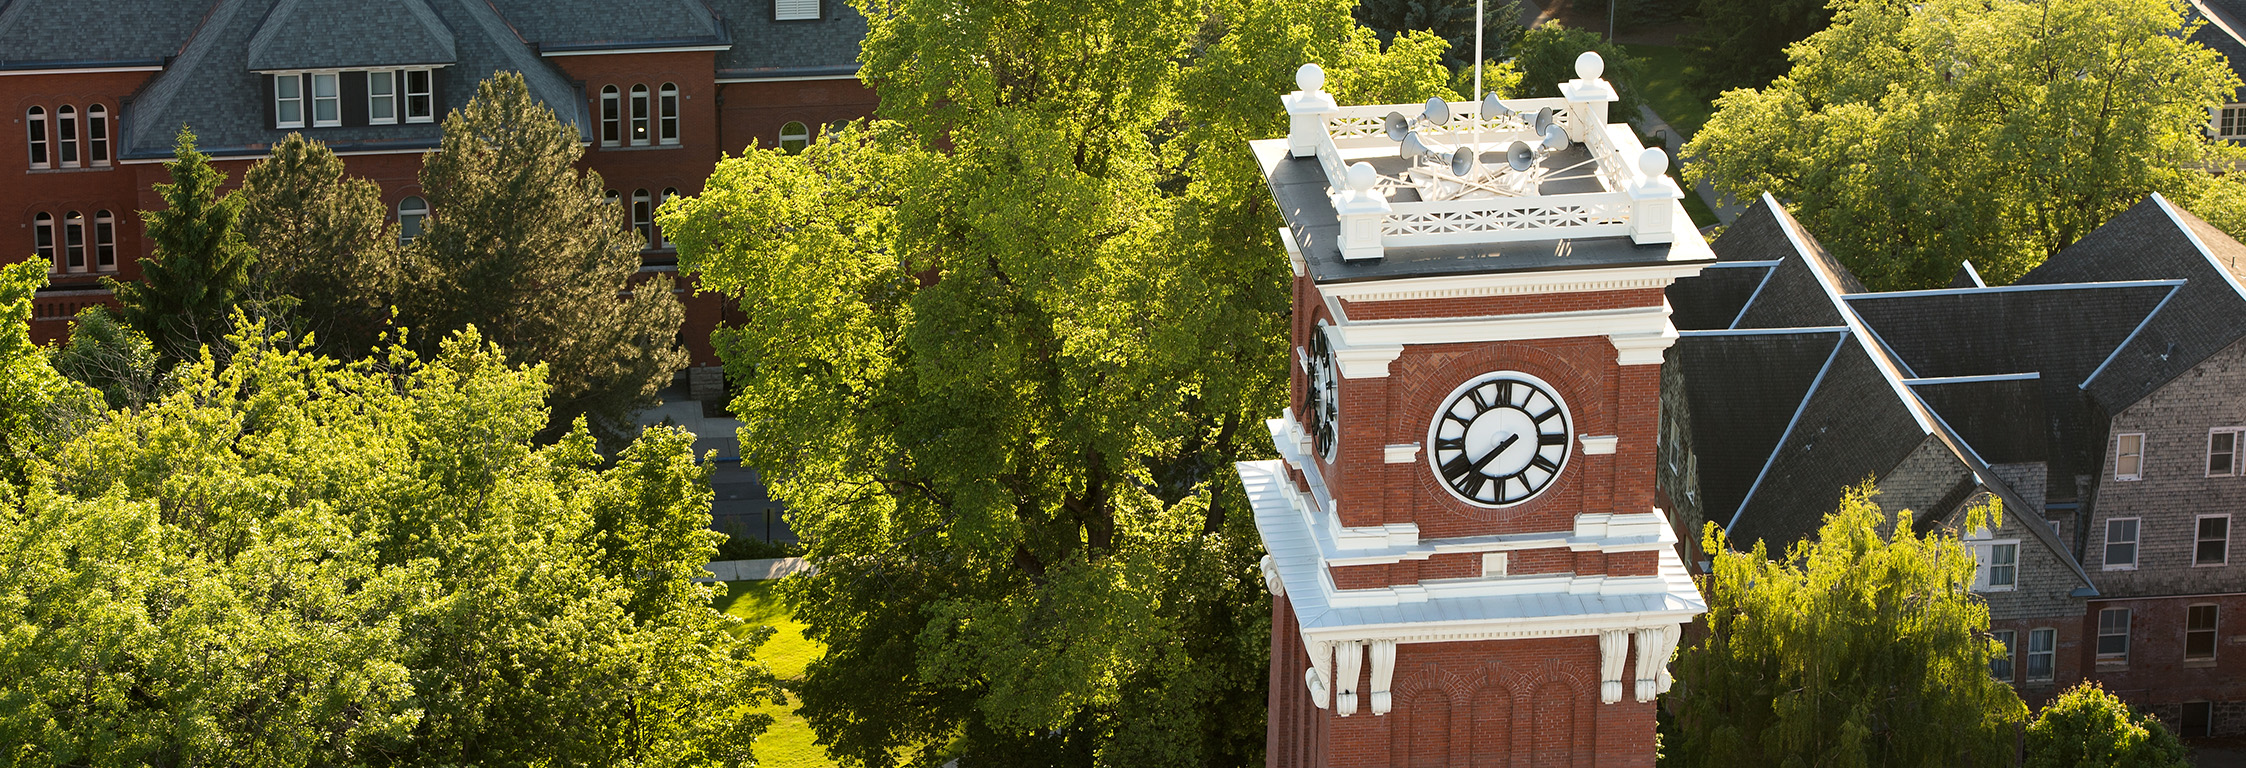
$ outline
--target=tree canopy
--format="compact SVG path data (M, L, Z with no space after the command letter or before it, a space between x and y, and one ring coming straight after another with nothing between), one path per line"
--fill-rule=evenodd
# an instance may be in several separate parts
M608 463L581 426L555 445L537 446L531 436L546 425L544 367L515 367L471 329L451 338L426 362L399 346L348 366L294 348L250 322L223 368L207 357L180 368L175 391L137 411L116 411L40 451L0 512L0 546L11 566L0 570L0 742L9 765L563 764L645 766L744 764L769 717L753 711L777 692L750 652L766 635L709 608L713 588L687 582L715 550L706 469L694 462L689 434L654 428ZM0 392L65 399L74 387L44 367L44 355L24 343L0 349ZM5 412L11 438L43 399L12 396ZM7 294L40 277L20 264L7 272ZM25 312L15 311L4 338L25 339Z
M1664 740L1663 765L1720 768L1743 766L1918 766L1993 765L2009 762L2026 707L2008 685L1989 676L1988 661L2000 646L1988 634L1989 608L1970 591L1976 568L1973 552L1949 531L1916 534L1907 515L1889 515L1876 506L1869 482L1849 491L1812 540L1799 541L1775 561L1759 541L1751 552L1734 551L1711 523L1702 550L1713 554L1713 572L1698 579L1710 610L1701 618L1708 634L1680 650L1674 662L1675 687L1665 696L1675 719ZM1969 514L1968 528L1988 524L1995 507Z
M1269 606L1254 573L1260 550L1230 462L1269 454L1260 422L1281 410L1287 358L1288 268L1275 235L1279 222L1246 140L1284 134L1280 102L1301 63L1320 62L1343 102L1415 102L1448 91L1442 41L1426 33L1401 32L1387 46L1351 20L1348 0L995 4L964 13L939 0L866 0L862 77L881 93L880 118L825 137L799 155L761 148L722 161L701 195L667 204L660 221L702 286L733 298L746 317L715 337L736 386L744 460L765 472L820 569L790 592L791 606L828 650L802 680L803 713L837 758L854 765L940 762L952 753L1004 764L1241 765L1260 761Z
M577 130L561 122L549 108L533 100L520 74L501 72L480 83L475 98L446 117L441 150L424 155L420 179L431 213L404 253L397 323L441 335L473 324L516 364L541 363L550 371L552 417L541 434L556 438L582 415L600 438L616 443L630 434L631 416L689 360L677 337L685 315L668 274L640 275L642 238L627 226L621 207L606 198L600 175L575 167L584 150Z
M372 350L385 330L399 277L397 227L389 222L378 184L346 175L343 161L322 143L292 132L246 172L243 186L228 196L239 201L239 228L248 246L259 256L251 289L265 297L293 332L312 335L320 347L346 359L360 357Z
M1697 76L1689 85L1708 95L1734 88L1761 88L1788 71L1787 48L1826 27L1833 17L1829 0L1699 0L1692 16L1695 28L1678 41L1693 50Z
M2007 283L2153 191L2191 202L2210 181L2200 167L2223 153L2206 135L2209 111L2241 85L2217 54L2185 38L2195 25L2183 0L1838 0L1831 25L1788 50L1792 69L1765 88L1729 91L1719 98L1712 118L1687 147L1686 177L1747 200L1766 191L1787 202L1811 230L1831 234L1826 244L1864 282L1880 290L1942 286L1966 259L1994 282Z
M2041 709L2025 731L2026 760L2023 768L2190 768L2189 751L2159 720L2134 710L2096 682L2085 681L2055 698Z
M1385 45L1401 32L1417 30L1431 33L1445 40L1448 45L1443 62L1454 71L1472 66L1475 50L1476 0L1359 0L1353 11L1354 20L1376 32ZM1527 30L1519 23L1523 8L1518 0L1484 0L1481 27L1484 59L1501 61L1507 58L1511 46Z

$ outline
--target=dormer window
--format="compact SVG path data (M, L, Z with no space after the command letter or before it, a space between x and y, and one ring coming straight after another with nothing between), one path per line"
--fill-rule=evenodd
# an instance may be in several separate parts
M304 128L304 109L301 78L293 75L281 75L273 78L274 88L276 128Z
M409 123L422 123L433 122L434 109L432 71L425 69L403 70L405 82L405 121Z
M373 71L368 73L368 120L370 124L396 124L398 117L396 94L396 73L392 71Z
M316 73L311 75L313 110L313 125L317 127L341 126L340 91L337 73Z

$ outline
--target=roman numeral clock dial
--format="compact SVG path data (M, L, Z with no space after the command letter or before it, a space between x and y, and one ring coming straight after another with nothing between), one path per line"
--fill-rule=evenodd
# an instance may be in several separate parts
M1434 472L1453 493L1465 501L1483 507L1507 507L1528 501L1547 489L1560 473L1570 455L1570 419L1564 403L1545 382L1528 374L1507 371L1484 374L1459 387L1441 407L1430 426L1428 459Z
M1332 462L1338 435L1338 364L1326 334L1326 324L1320 323L1312 331L1307 362L1306 409L1314 448L1321 457Z

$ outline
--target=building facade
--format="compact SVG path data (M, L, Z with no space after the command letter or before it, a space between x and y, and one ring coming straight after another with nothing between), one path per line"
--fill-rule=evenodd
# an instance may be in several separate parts
M137 212L161 206L151 186L164 180L175 132L187 126L233 184L280 139L293 131L327 144L345 160L348 172L378 183L392 217L409 237L430 210L417 185L422 154L438 147L444 113L472 99L478 81L496 71L521 72L537 98L578 131L587 149L581 165L601 175L625 222L646 236L643 272L675 271L676 258L651 216L667 196L696 193L720 156L752 145L798 148L832 124L870 115L875 96L856 79L856 55L866 24L843 0L667 0L622 11L589 3L518 0L214 0L210 2L12 0L0 5L0 103L10 129L0 165L0 226L9 254L50 263L52 283L35 301L34 335L41 341L60 339L78 309L113 302L99 278L137 279L139 258L150 253ZM722 299L694 294L688 278L680 283L688 314L683 339L694 357L696 397L715 397L722 387L708 333L728 317Z
M1310 66L1287 99L1291 136L1253 144L1288 226L1281 234L1294 269L1291 408L1267 425L1281 459L1238 465L1266 548L1265 577L1274 596L1268 761L1271 766L1652 766L1655 708L1682 625L1704 610L1655 493L1655 451L1662 352L1675 338L1662 288L1715 261L1682 210L1663 155L1605 116L1613 95L1596 56L1587 53L1559 99L1337 107Z
M1773 200L1765 196L1713 244L1719 263L1667 291L1682 338L1669 354L1662 485L1683 498L1679 518L1723 526L1735 542L1765 541L1775 550L1811 534L1848 485L1876 477L1880 504L1923 530L1947 530L1965 538L1981 561L1974 588L1989 604L1992 631L2010 650L1991 667L2034 706L2082 680L2094 680L2191 737L2246 734L2246 579L2232 559L2231 512L2246 501L2241 435L2246 433L2246 289L2241 288L2246 247L2155 194L2008 286L1988 286L1968 263L1945 289L1870 293ZM1964 530L1965 511L1994 498L2006 512L1996 530Z

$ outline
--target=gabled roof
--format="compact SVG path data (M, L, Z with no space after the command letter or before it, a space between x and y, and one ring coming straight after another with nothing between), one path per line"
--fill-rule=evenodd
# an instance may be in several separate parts
M859 45L867 33L867 22L847 0L822 0L822 18L815 21L775 21L773 0L705 0L710 8L717 12L735 45L718 55L718 80L799 77L835 77L853 75L858 71Z
M181 0L14 0L0 4L0 70L78 68L110 66L156 66L177 53L204 17L210 3Z
M1692 416L1699 483L1704 504L1716 522L1728 522L1761 475L1797 410L1838 350L1845 333L1839 329L1767 331L1744 334L1683 331L1667 361L1686 382L1687 407Z
M2246 0L2195 0L2191 3L2194 15L2208 22L2190 36L2190 40L2204 45L2225 57L2235 73L2239 73L2242 80L2246 80L2246 41L2240 38L2246 31L2246 5Z
M359 0L282 0L272 8L248 45L247 69L262 72L329 68L452 64L457 62L453 34L422 0L390 0L370 3Z
M276 3L272 0L220 0L203 26L172 65L148 83L127 109L120 158L129 161L170 157L174 133L184 124L196 132L201 149L215 157L261 156L291 130L270 127L262 78L248 74L248 49ZM437 102L448 109L470 102L479 81L497 71L521 71L534 98L557 109L563 122L574 124L589 140L587 106L579 90L555 68L523 46L485 0L427 0L427 6L451 32L458 64L439 71ZM314 136L339 152L430 149L438 146L442 127L433 123L318 128Z
M540 0L489 0L523 40L544 53L630 49L673 48L697 48L731 44L733 40L709 7L699 0L649 0L630 4L628 12L613 4Z

